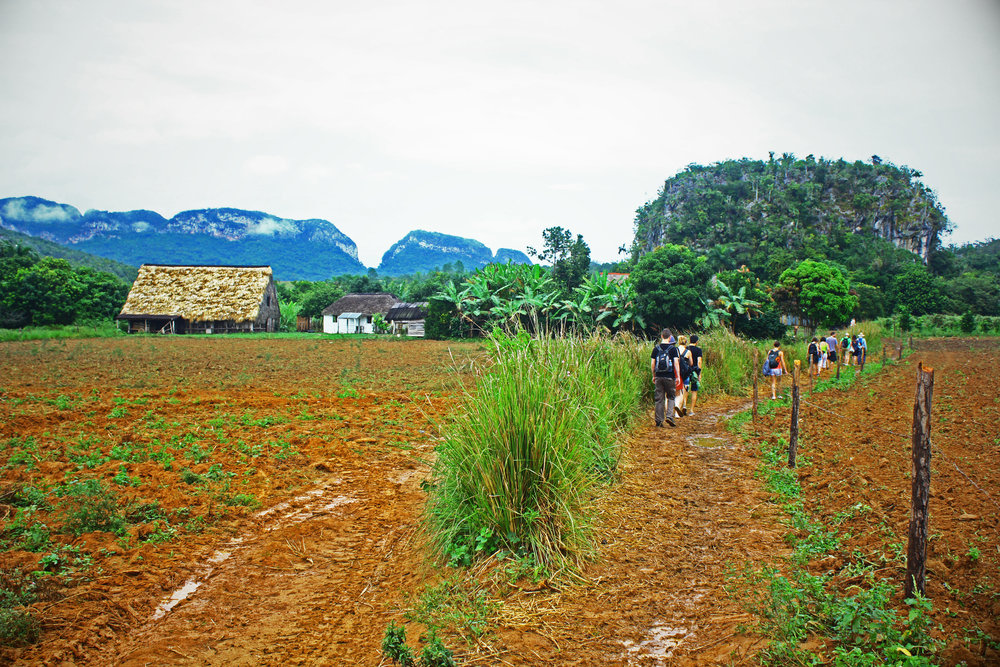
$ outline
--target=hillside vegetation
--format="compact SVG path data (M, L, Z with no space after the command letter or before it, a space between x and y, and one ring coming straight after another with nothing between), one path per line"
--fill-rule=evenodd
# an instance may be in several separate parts
M637 210L632 255L640 255L668 242L729 258L731 264L765 268L765 277L773 279L796 260L822 258L845 259L851 254L869 254L859 246L880 247L869 242L881 239L908 250L927 262L940 243L940 236L951 227L933 192L918 180L922 173L904 166L898 167L873 156L872 163L808 158L798 159L787 153L776 159L773 154L768 161L746 159L721 161L710 166L692 165L666 181L657 198Z

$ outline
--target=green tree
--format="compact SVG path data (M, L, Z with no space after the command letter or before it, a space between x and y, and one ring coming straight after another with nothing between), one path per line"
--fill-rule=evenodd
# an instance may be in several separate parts
M690 328L704 311L703 301L708 295L707 282L711 275L711 271L706 260L683 246L667 244L641 257L630 277L636 292L636 312L653 331L657 331L666 325L681 329Z
M33 325L73 324L80 309L80 302L84 294L84 284L67 260L43 257L35 265L18 269L12 279L7 281L5 293L2 297L4 310L25 313Z
M850 294L848 281L840 270L832 265L812 260L804 260L796 266L785 270L781 275L774 291L774 301L785 313L800 317L813 329L822 326L836 326L848 320L857 305L857 296Z
M963 332L968 334L973 332L976 327L976 323L975 316L971 310L968 310L962 317L960 323L960 327Z
M859 282L853 284L851 291L858 297L858 304L854 311L853 316L858 320L873 320L879 317L886 315L887 311L884 294L879 287Z
M926 268L921 265L911 265L906 267L894 277L891 288L893 301L897 309L906 307L912 315L920 315L943 312L946 302L940 281L929 273Z
M572 289L580 285L590 266L590 248L584 241L582 235L577 234L575 241L570 231L557 226L548 228L543 231L544 246L541 252L529 246L528 253L543 262L549 262L552 266L553 279L567 290Z
M336 281L315 282L306 290L300 293L298 300L300 307L298 314L305 317L314 318L321 317L323 310L334 302L344 296L345 292L343 287Z

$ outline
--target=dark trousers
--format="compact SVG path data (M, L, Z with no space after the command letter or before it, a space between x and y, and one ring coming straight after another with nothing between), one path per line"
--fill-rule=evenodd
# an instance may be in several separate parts
M656 424L664 422L664 399L667 398L667 416L673 419L674 414L676 393L675 378L672 376L668 377L654 377L654 411Z

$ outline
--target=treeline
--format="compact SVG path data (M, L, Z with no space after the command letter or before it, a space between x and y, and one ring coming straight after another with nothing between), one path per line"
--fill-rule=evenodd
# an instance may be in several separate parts
M27 246L1 241L0 246L0 328L15 328L33 325L37 326L60 325L107 320L118 314L128 294L129 284L113 274L81 266L74 267L65 259L43 256Z
M919 316L933 313L972 316L1000 316L1000 241L993 240L960 248L936 249L931 266L925 266L916 255L881 239L867 237L850 242L833 257L821 254L788 261L773 279L775 266L734 266L729 257L668 243L608 268L630 276L623 284L581 270L583 253L590 254L580 237L570 245L568 231L551 227L544 235L552 268L493 265L448 283L432 297L426 333L434 337L477 335L494 329L592 330L596 328L653 335L666 325L680 330L709 329L722 325L747 338L776 339L784 336L783 314L807 328L840 327L853 319L861 321L893 316ZM576 246L580 256L572 257Z

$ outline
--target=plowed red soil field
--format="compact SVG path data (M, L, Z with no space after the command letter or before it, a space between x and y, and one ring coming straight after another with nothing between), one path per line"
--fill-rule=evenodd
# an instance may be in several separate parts
M0 516L7 542L13 541L12 523L34 488L48 498L36 516L48 535L21 536L0 555L3 571L46 569L32 607L42 626L38 643L0 654L14 664L272 664L379 665L382 633L413 592L442 575L427 559L418 536L423 490L439 422L457 405L459 380L471 382L484 354L478 345L401 340L242 339L177 337L0 344ZM628 443L620 481L596 501L599 555L577 581L509 583L483 637L446 637L464 664L704 664L752 662L768 639L751 631L755 619L725 587L745 564L779 563L790 551L780 509L758 479L759 448L724 429L725 417L747 406L747 399L709 399L674 429L640 428ZM880 567L902 582L905 565L892 555L905 538L909 512L909 443L887 432L909 434L916 360L936 367L933 477L928 594L934 603L934 618L952 638L978 626L980 644L955 639L945 652L944 663L992 664L1000 599L997 491L1000 426L997 347L923 343L915 355L851 387L804 397L843 418L804 406L801 453L812 461L800 471L804 497L814 510L832 515L861 501L873 509L854 518L846 548L887 555ZM114 532L79 529L80 481L97 479L109 491L124 522ZM757 425L762 437L788 423L781 407ZM835 561L815 566L836 571Z

